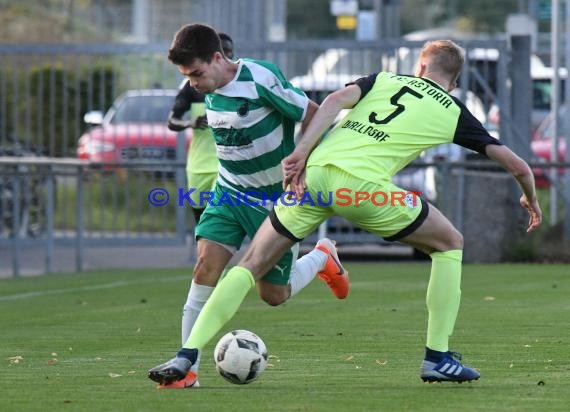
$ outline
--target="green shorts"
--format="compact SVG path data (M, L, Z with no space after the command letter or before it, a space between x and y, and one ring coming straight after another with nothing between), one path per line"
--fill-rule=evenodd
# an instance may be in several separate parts
M339 215L365 230L391 241L395 241L413 232L427 218L428 206L420 197L396 186L390 181L369 182L356 177L332 165L325 166L312 166L307 169L306 178L307 190L303 199L287 202L280 199L274 210L274 214L278 221L273 223L278 230L292 239L299 241L309 235L324 221L334 215Z
M209 192L213 190L217 177L217 173L193 173L187 169L187 184L188 190L195 189L190 195L190 199L193 201L196 206L191 206L194 208L202 208L206 207L206 204L201 205L200 194L204 192Z
M258 229L269 214L270 204L267 208L260 205L251 206L235 200L235 191L220 187L217 183L214 189L214 197L202 215L199 223L195 230L195 235L197 240L201 238L216 242L236 249L240 248L245 237L253 238ZM292 267L297 258L299 245L295 244L279 261L276 266L262 278L269 283L284 285L288 283ZM226 201L220 201L223 195Z

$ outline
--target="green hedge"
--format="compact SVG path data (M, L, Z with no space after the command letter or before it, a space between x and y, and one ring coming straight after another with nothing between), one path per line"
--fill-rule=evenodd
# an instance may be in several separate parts
M0 90L2 103L0 113L0 141L5 141L8 134L22 141L24 147L36 147L48 156L74 156L77 140L84 131L83 115L89 110L100 110L108 108L111 104L115 93L116 80L119 76L111 64L103 63L71 69L65 68L60 64L30 67L30 70L0 69Z

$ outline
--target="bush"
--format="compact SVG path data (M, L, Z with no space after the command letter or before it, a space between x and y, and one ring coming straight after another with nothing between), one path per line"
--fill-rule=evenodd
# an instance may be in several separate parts
M102 103L108 107L113 98L114 80L118 76L111 64L102 63L96 66L87 66L74 70L63 68L62 64L48 64L28 70L17 70L9 67L0 71L0 82L5 106L7 110L0 111L0 124L3 131L12 131L25 147L34 146L41 148L42 152L49 156L73 156L79 135L83 132L84 127L82 118L86 111L94 108L103 110Z
M59 66L48 66L32 69L30 74L32 89L37 91L36 95L32 97L32 118L37 120L43 125L40 140L46 149L49 156L69 156L71 151L75 149L77 139L83 130L83 123L82 118L85 112L93 106L93 101L98 98L104 101L112 101L112 94L114 73L111 65L102 65L98 67L84 68L80 71L72 72Z

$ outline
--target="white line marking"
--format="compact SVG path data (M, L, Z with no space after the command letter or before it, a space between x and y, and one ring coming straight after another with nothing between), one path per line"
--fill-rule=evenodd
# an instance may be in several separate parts
M22 293L12 295L2 296L0 298L0 302L5 301L11 301L31 298L52 295L76 292L99 290L138 284L153 283L162 282L160 283L178 281L187 279L191 279L189 275L182 275L173 277L155 279L151 279L140 281L120 281L98 285L79 287L80 288L60 289L48 290L42 291Z

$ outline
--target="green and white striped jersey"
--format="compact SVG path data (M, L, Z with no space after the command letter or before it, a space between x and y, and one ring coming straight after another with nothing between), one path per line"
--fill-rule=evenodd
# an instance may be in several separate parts
M236 62L239 66L235 78L224 86L206 95L206 107L209 126L213 129L219 162L218 182L220 186L246 193L259 193L259 199L262 193L269 195L282 193L282 179L281 160L294 150L294 124L304 119L309 102L308 97L300 90L291 85L277 66L269 62L250 59L241 59Z

